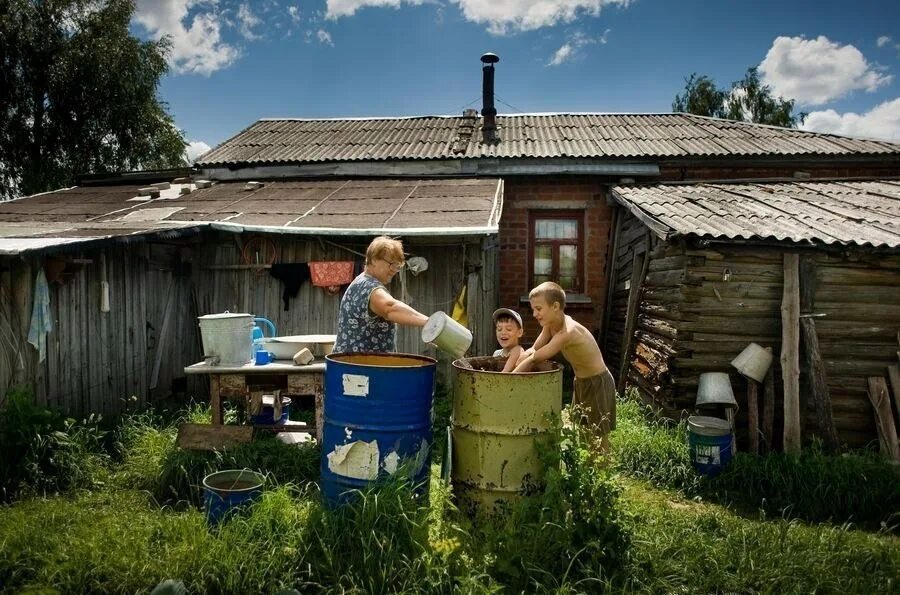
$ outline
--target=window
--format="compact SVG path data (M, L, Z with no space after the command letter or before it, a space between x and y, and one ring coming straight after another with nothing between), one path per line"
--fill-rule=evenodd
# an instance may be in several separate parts
M579 211L532 211L530 218L530 245L531 257L530 268L532 287L545 281L556 281L568 292L584 292L583 259L583 213Z

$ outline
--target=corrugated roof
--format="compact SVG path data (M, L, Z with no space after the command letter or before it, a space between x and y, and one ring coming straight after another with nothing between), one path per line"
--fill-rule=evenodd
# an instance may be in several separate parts
M481 178L432 180L422 179L373 180L273 181L251 190L245 182L221 182L200 190L193 184L174 184L156 199L138 198L138 186L76 187L0 203L0 253L12 254L67 243L206 226L235 230L248 229L266 232L365 235L381 233L404 235L462 235L496 233L502 206L502 180ZM191 190L190 194L181 194L183 188Z
M233 164L294 164L319 162L496 158L669 158L675 157L900 155L900 144L853 138L683 114L568 114L498 115L499 143L482 143L481 119L461 116L326 120L262 119L202 156L196 164L205 167Z
M652 229L663 237L681 235L733 239L772 239L789 242L858 245L900 248L900 182L884 180L868 181L690 184L686 185L621 186L612 189L614 196Z

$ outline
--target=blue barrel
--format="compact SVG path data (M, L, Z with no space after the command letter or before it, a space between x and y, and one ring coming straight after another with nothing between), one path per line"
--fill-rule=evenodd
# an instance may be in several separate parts
M254 471L244 470L227 470L214 473L206 476L203 481L206 514L208 525L213 526L239 510L248 506L260 496L264 480L264 476Z
M364 489L375 481L392 475L402 468L408 471L418 494L427 495L432 443L432 413L436 360L423 356L404 354L349 353L326 356L324 412L321 469L321 488L326 504L333 506L348 502L354 490Z
M690 416L688 420L688 442L691 462L695 469L703 475L712 476L718 475L731 461L733 448L733 438L731 426L727 420L704 416Z

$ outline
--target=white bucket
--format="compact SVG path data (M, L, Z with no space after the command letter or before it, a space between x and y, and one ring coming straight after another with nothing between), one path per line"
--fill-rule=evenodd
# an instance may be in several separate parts
M453 319L444 312L438 311L431 315L422 330L421 335L422 340L459 359L465 354L472 342L472 333L464 326Z
M217 357L219 366L240 366L250 363L253 359L252 333L253 325L253 316L249 314L237 313L226 313L207 315L198 317L203 347L204 358L211 357Z
M763 382L770 366L773 360L773 354L756 343L750 343L731 363L740 373L758 382Z

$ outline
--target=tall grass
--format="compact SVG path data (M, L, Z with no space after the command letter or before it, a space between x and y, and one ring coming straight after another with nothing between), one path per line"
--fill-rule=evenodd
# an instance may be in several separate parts
M613 457L617 469L631 476L648 481L655 486L679 490L687 496L701 496L707 499L734 504L753 511L760 510L771 516L838 523L852 522L896 530L900 522L900 476L892 465L878 455L866 451L836 456L827 455L814 443L798 456L789 456L777 453L761 457L738 453L727 468L714 479L701 476L691 466L687 443L686 424L659 419L632 398L617 402L617 428L612 435Z

